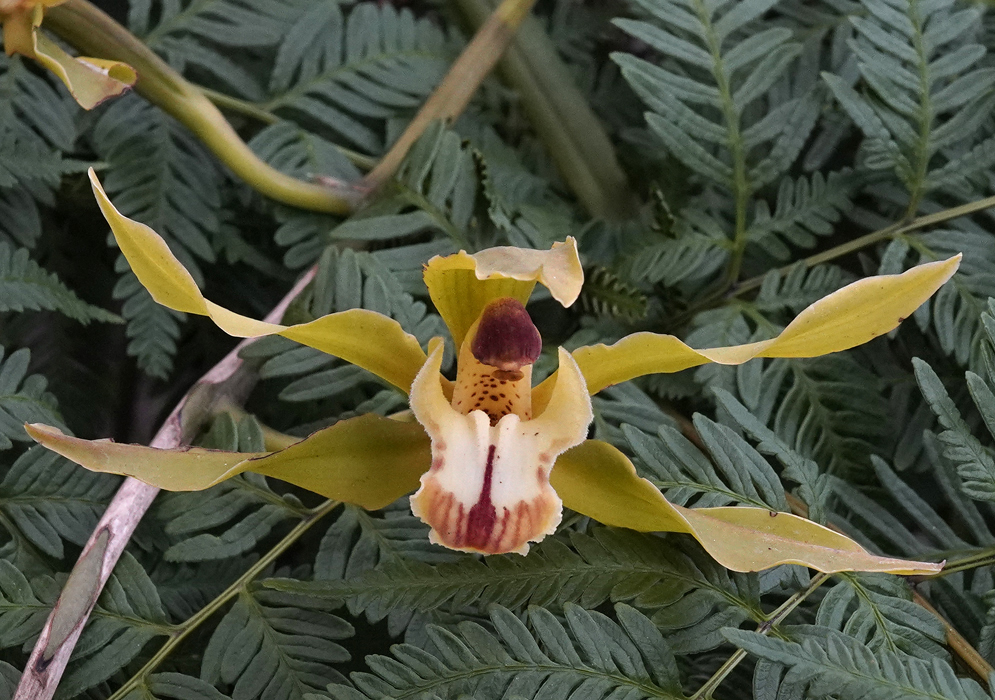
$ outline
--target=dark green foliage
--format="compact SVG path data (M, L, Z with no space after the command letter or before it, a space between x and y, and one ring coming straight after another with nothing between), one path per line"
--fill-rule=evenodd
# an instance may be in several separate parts
M13 249L8 244L0 242L0 312L32 310L56 310L85 324L93 321L120 322L119 317L82 301L53 274L47 272L30 259L28 249Z
M543 248L574 235L587 276L579 302L564 310L539 286L528 307L545 343L533 380L556 369L556 348L612 343L633 332L671 333L695 348L718 347L772 339L804 308L854 280L964 254L955 277L890 336L829 357L755 360L739 366L707 365L619 384L594 396L591 437L615 445L674 503L693 508L747 505L806 516L884 555L948 562L951 570L928 580L845 572L823 579L795 565L744 574L719 567L688 535L612 530L568 510L556 532L521 555L480 556L437 547L405 497L376 513L327 501L285 482L248 473L199 493L161 493L133 537L73 656L58 697L91 700L234 700L752 698L763 700L986 697L924 598L990 663L995 660L995 221L990 208L995 145L992 8L965 0L555 0L537 3L511 65L485 81L459 119L430 125L389 181L346 216L307 211L266 199L232 174L193 133L136 91L83 113L57 81L34 62L0 56L0 700L12 697L20 671L66 577L121 479L91 473L30 444L22 424L41 421L84 436L147 443L186 390L236 343L201 318L186 319L154 303L112 248L83 172L92 164L116 206L161 234L212 302L261 319L308 267L316 274L282 320L292 324L359 307L393 318L424 347L436 336L447 340L444 374L452 380L455 350L421 278L431 257L504 245ZM206 93L259 158L298 180L355 185L393 143L448 69L469 33L462 10L478 2L343 0L129 0L127 23L156 53ZM249 393L200 422L198 398L180 414L188 441L209 449L262 453L276 430L297 437L367 412L407 419L408 398L364 370L279 337L266 337L241 348ZM610 163L582 163L591 133L569 130L573 113L557 112L563 81L544 84L538 103L527 87L551 68L522 59L543 32L615 147L636 208L625 221L594 219L589 194L566 175L610 169Z
M783 665L789 670L782 680L783 684L808 686L808 692L817 697L829 691L841 698L890 697L912 698L917 697L947 700L981 700L989 697L974 680L958 678L951 667L939 659L926 661L886 651L877 656L866 646L854 639L836 631L818 627L799 630L800 643L771 638L740 630L728 630L727 635L731 641L760 657Z
M494 633L475 623L460 623L457 634L441 628L430 628L430 637L440 656L433 656L416 646L400 645L393 648L393 657L369 657L372 673L355 673L352 677L353 686L329 686L330 697L339 700L396 697L400 693L455 697L467 693L480 697L501 698L532 697L557 690L573 689L573 697L600 698L622 695L635 698L681 698L675 658L656 628L635 610L622 605L617 609L618 624L603 614L570 605L565 610L566 626L544 608L531 608L529 615L532 631L508 610L494 605L489 612Z
M27 373L30 360L30 352L25 347L5 356L5 349L0 345L0 450L9 449L12 445L12 440L25 441L29 439L23 428L23 424L38 422L59 425L61 421L57 412L55 398L46 391L47 381L42 375Z
M354 628L348 623L324 610L328 607L313 599L252 587L242 594L218 625L204 651L201 678L209 684L221 683L232 688L232 698L270 698L282 700L300 700L309 692L323 690L327 684L340 682L344 677L330 665L347 661L350 654L336 642L352 636Z

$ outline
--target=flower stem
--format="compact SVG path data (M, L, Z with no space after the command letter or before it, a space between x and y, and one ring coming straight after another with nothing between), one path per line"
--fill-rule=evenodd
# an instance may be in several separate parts
M376 190L394 175L409 150L432 122L437 120L452 121L461 114L484 79L491 71L512 39L518 27L531 10L537 0L504 0L484 22L439 84L405 130L373 170L368 173L363 182L370 191Z
M757 629L758 633L766 635L777 625L781 623L794 609L829 578L829 574L819 573L812 577L806 588L794 594L771 614ZM691 700L708 700L723 681L748 654L740 648L734 653L692 697Z
M266 124L273 124L279 122L281 118L269 110L255 103L245 100L208 88L192 83L195 87L217 107L249 117ZM332 145L356 166L368 171L377 165L377 159L337 144Z
M135 68L139 76L135 89L146 98L185 125L241 179L259 192L278 201L308 210L342 214L350 213L359 202L363 191L350 187L331 188L325 185L299 180L277 170L257 157L205 95L178 73L137 38L107 15L86 0L69 0L63 4L47 9L44 26L84 52L95 57L121 61Z
M249 584L262 573L284 552L318 521L340 505L339 501L327 500L310 511L284 538L238 578L224 591L180 625L163 645L135 675L109 697L108 700L122 700L132 691L147 681L148 677L173 651L185 638L233 598L242 593Z
M51 700L87 620L115 565L141 519L160 490L130 477L124 481L88 540L38 638L17 687L13 700ZM237 353L249 341L243 341L202 377L182 398L157 433L151 445L165 450L188 443L218 406L242 403L252 387L256 378ZM311 268L267 316L265 320L273 322L281 320L288 307L313 279L315 268Z

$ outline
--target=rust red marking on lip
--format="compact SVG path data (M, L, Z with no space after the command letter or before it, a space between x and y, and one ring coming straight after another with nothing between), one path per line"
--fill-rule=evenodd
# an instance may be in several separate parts
M522 366L533 364L540 355L542 342L541 337L524 306L514 298L506 297L494 301L487 305L481 314L478 326L470 348L474 357L484 364L494 367L512 376L498 376L499 379L521 379L519 371Z
M470 509L466 524L465 542L461 545L481 549L485 548L493 532L497 517L496 510L491 499L491 493L494 457L496 449L496 445L490 445L487 458L480 496L476 504Z

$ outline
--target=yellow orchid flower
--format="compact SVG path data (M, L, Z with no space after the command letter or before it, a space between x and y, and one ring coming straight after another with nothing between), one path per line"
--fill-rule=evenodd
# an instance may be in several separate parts
M961 257L925 264L898 275L871 277L852 284L807 307L777 338L734 347L694 350L675 337L639 332L611 346L595 345L570 353L560 347L558 372L533 389L530 370L541 349L541 339L524 306L537 282L543 284L560 304L570 305L579 294L584 279L574 239L542 252L505 247L433 258L424 268L427 287L459 350L455 382L441 376L443 340L433 338L427 354L394 320L367 310L349 310L290 327L242 317L203 298L193 279L153 230L118 213L91 171L93 192L135 274L158 302L183 312L209 316L229 334L243 338L279 334L362 366L408 394L415 423L370 415L344 420L278 452L250 454L195 449L169 450L72 438L49 426L29 425L29 433L40 443L92 470L130 475L167 490L201 490L246 470L291 482L325 496L376 510L412 491L411 510L431 527L431 540L451 548L482 553L527 552L529 545L556 530L563 505L612 526L692 534L723 566L739 571L759 570L783 563L803 564L822 571L865 570L908 574L934 572L942 565L877 557L842 535L798 516L749 507L685 508L669 503L655 486L638 476L629 458L608 443L586 439L592 414L591 395L615 383L654 372L672 372L710 362L735 365L756 357L808 357L847 349L894 329L956 271Z
M65 84L76 101L85 109L91 109L107 99L121 94L131 88L137 80L137 74L129 65L120 62L86 57L72 57L55 42L39 31L45 8L62 4L67 0L0 0L0 26L2 30L5 52L9 57L17 53L36 60L53 73Z

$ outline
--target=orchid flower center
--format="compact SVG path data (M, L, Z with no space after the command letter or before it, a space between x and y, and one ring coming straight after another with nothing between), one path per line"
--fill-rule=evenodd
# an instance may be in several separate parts
M531 385L532 365L541 353L541 337L523 305L513 298L501 298L486 307L475 325L471 328L460 350L452 407L464 415L478 409L488 415L491 426L496 426L503 415L516 414L522 421L531 419Z
M533 418L531 403L531 369L541 350L541 338L521 302L503 297L489 303L469 331L460 349L456 381L451 403L442 392L439 372L442 356L441 343L436 343L412 386L410 396L412 411L432 440L432 467L421 478L422 486L411 498L412 512L431 526L430 540L450 548L485 553L528 552L529 543L552 533L561 519L562 503L549 484L549 474L559 454L585 440L592 413L586 383L571 355L560 348L560 372L550 400L540 416Z

